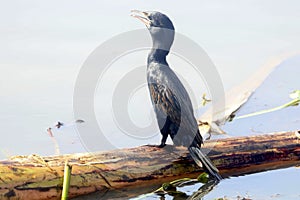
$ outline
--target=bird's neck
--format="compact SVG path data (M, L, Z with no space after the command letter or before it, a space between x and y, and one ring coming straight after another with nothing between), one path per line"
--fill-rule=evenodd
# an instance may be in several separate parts
M169 51L161 49L160 49L153 47L148 56L148 64L151 64L149 63L154 62L167 65L167 63L166 58L169 52Z
M159 63L159 64L168 66L168 64L166 60L167 55L168 55L174 39L174 31L170 30L166 31L167 29L162 32L158 32L161 34L153 34L151 35L152 39L152 48L148 56L148 65L152 62Z

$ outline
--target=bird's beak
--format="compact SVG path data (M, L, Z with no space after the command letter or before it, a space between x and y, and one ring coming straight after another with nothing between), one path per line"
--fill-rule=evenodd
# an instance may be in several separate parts
M131 16L136 18L142 21L147 27L148 29L150 26L151 22L148 17L148 13L146 12L136 10L132 10L131 12Z

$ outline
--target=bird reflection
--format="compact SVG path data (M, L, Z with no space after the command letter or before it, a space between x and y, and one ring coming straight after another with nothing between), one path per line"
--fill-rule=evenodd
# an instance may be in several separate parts
M177 191L175 192L169 191L165 193L173 197L173 200L202 200L204 196L211 192L220 181L211 179L209 181L200 187L197 191L190 195L185 194L187 193ZM164 200L166 199L165 194L157 194L160 195L160 200ZM196 182L192 181L184 184L184 186L190 185L195 183ZM183 186L182 184L181 186Z
M218 180L209 180L206 184L202 185L198 190L199 191L194 192L193 195L192 195L188 198L186 199L189 200L200 200L206 195L214 189L215 187L219 182Z

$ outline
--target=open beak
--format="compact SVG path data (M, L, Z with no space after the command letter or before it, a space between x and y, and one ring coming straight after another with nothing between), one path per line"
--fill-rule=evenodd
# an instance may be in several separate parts
M132 10L131 12L131 16L136 18L143 22L147 27L148 29L150 26L151 22L148 17L148 13L146 12L136 10Z

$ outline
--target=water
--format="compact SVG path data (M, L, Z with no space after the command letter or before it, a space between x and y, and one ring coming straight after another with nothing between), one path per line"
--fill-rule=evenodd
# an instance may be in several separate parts
M136 1L113 2L109 1L94 1L90 5L77 1L68 1L62 2L53 0L48 2L26 1L7 1L0 9L0 21L2 25L0 30L0 92L0 125L2 138L0 142L0 159L5 159L13 155L27 155L31 154L52 155L56 153L53 141L49 138L46 129L57 121L70 122L74 121L73 110L73 90L79 70L88 56L98 45L117 34L139 28L145 27L129 16L129 11L138 8L149 10L160 10L169 14L173 19L177 31L186 35L202 46L217 66L226 90L240 83L267 61L281 54L299 50L300 42L299 38L300 26L296 26L299 20L299 1L284 2L262 1L208 2L190 1L188 6L185 2L164 1L159 4ZM299 183L299 172L297 167L224 180L204 198L211 199L227 196L234 199L237 195L244 196L248 195L254 199L299 199L299 193L296 187ZM240 115L279 105L289 101L288 93L295 89L299 89L299 57L288 60L278 71L269 83L264 84L238 114ZM252 118L237 120L227 124L222 128L232 136L286 130L299 129L299 108L294 107ZM67 127L53 132L60 148L60 153L86 152L75 127ZM136 120L141 119L141 125L149 124L148 109L144 104L147 98L133 99L138 108L143 107L147 112L146 116L140 113L135 107L131 107L131 117ZM159 143L159 134L148 140L127 140L115 144L116 147L131 147L149 143ZM201 186L197 184L181 189L190 195ZM97 195L90 195L84 199L97 199ZM107 133L117 139L115 131ZM146 52L141 52L138 56L146 57ZM198 91L198 85L193 85L193 90ZM107 115L99 110L98 115ZM151 199L160 199L155 194ZM173 57L173 63L180 63ZM153 190L145 189L144 194ZM140 91L141 96L148 93ZM166 195L167 200L173 198ZM123 66L121 61L118 66Z
M232 199L236 200L239 196L240 199L245 198L260 200L278 199L283 200L300 199L300 193L296 185L300 181L292 181L300 177L299 169L283 169L274 171L266 172L240 177L235 177L228 179L222 180L211 192L206 195L203 199L216 199L221 198ZM184 192L189 196L203 185L200 183L178 189ZM148 197L144 199L159 199L159 196L153 195ZM174 199L171 195L166 195L166 199ZM266 185L266 183L273 183L270 185Z
M291 168L276 170L238 177L233 177L223 180L210 192L202 199L215 199L219 198L236 199L248 198L257 200L278 199L283 200L300 199L300 193L297 187L300 182L300 173L299 168L291 167ZM300 71L300 56L287 60L277 67L256 91L237 114L237 116L275 107L281 105L290 101L289 93L299 88L300 82L297 77ZM223 128L230 136L234 136L253 135L271 132L291 130L299 130L300 107L292 107L259 116L236 120L227 123ZM88 196L88 199L98 199L101 195L101 199L111 199L116 198L116 194L123 199L131 199L126 197L126 189L121 193L115 192L104 194L95 194ZM200 183L182 187L177 189L189 196L199 189L203 185ZM140 199L162 199L160 195L151 194L146 197ZM151 188L141 189L145 194L150 193L156 189ZM186 199L187 197L182 198L165 195L165 199ZM86 198L87 197L79 198L77 200ZM160 187L158 184L156 188Z

